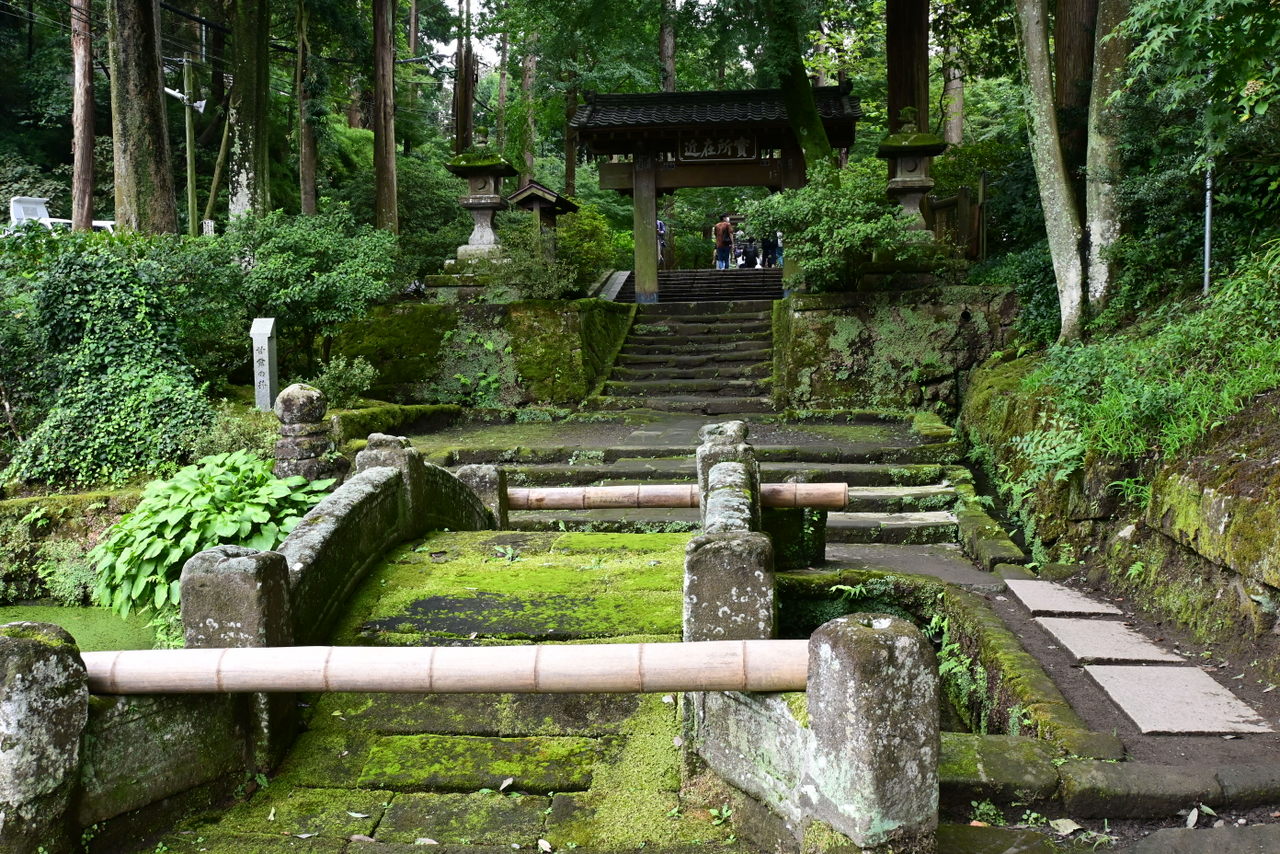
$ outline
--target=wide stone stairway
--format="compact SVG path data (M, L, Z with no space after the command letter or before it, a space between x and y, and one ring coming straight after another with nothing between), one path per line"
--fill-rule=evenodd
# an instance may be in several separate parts
M661 411L712 414L769 412L768 384L772 366L771 305L768 301L748 300L731 302L710 301L639 306L634 321L601 396L593 403L597 408L613 410L647 408Z

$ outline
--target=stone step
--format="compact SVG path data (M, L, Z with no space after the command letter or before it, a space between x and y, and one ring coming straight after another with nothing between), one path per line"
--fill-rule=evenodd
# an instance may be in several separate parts
M907 544L950 543L956 540L955 517L947 510L915 513L830 512L828 516L826 538L830 543L872 543Z
M510 785L517 791L539 794L586 790L591 785L593 765L605 754L605 744L599 740L581 737L529 737L507 738L422 734L376 736L356 782L358 787L403 792L474 792L480 789L498 790ZM520 780L507 783L512 768L521 768Z
M638 322L657 322L657 318L688 318L709 316L726 322L748 316L752 318L771 315L773 300L738 300L730 299L717 301L713 300L680 302L671 299L657 304L644 304L637 306L636 318Z
M701 528L700 511L695 508L652 509L648 508L625 508L621 509L570 511L513 511L509 513L509 528L518 531L560 531L606 533L683 533L697 531Z
M696 379L748 379L766 377L771 374L772 366L769 362L747 362L729 362L692 367L674 367L663 365L651 365L640 367L615 367L610 378L619 382L655 380Z
M637 347L647 347L668 344L689 348L701 349L718 344L737 344L743 342L751 342L757 345L769 345L772 340L771 330L733 330L717 329L713 331L701 332L639 333L632 332L626 338L623 349L625 350Z
M599 485L606 480L624 480L635 482L682 483L694 481L696 469L692 457L680 458L621 458L608 465L560 465L556 464L505 466L511 486L574 486ZM777 483L792 480L803 482L845 482L854 487L921 487L936 483L944 476L940 465L905 465L842 463L765 462L760 464L762 482Z
M867 544L828 542L826 550L827 563L818 571L826 572L847 570L883 572L930 577L961 588L984 594L1005 592L1006 587L1003 579L979 569L963 553L957 543L943 543L904 545L879 543Z
M772 403L767 397L693 397L673 396L627 397L601 396L594 401L595 408L606 410L650 409L659 411L695 413L709 415L749 414L773 411Z
M1164 828L1157 831L1139 841L1129 850L1129 854L1273 854L1280 851L1280 824L1257 824L1259 825L1196 829Z
M1273 728L1253 710L1205 672L1194 666L1086 665L1085 671L1138 727L1144 735L1196 735L1230 733L1270 733Z
M1160 648L1141 634L1116 620L1054 617L1036 617L1035 622L1043 628L1079 662L1087 664L1185 663L1185 658Z
M676 336L701 336L709 334L738 333L766 333L771 331L772 324L769 315L741 315L728 319L709 316L698 318L671 318L661 319L645 317L637 319L629 333L630 337L671 335Z
M755 397L764 394L764 385L757 379L710 378L706 379L676 379L633 381L607 381L604 387L604 394L611 396L625 397L630 396L657 397L685 396L698 394L719 397Z
M1113 605L1053 582L1036 580L1010 580L1009 591L1035 616L1055 616L1059 617L1080 616L1122 616L1121 610Z
M731 340L702 343L693 340L686 342L665 341L649 343L625 343L621 351L622 355L678 355L690 353L691 351L708 354L754 351L769 348L772 341L771 336L737 337Z
M713 353L635 353L620 352L615 363L620 366L643 365L660 365L676 367L712 366L721 365L749 365L763 363L771 365L771 347L766 346L729 352Z

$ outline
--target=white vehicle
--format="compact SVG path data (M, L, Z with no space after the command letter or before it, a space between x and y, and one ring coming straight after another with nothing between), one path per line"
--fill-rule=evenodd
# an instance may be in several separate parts
M69 219L49 217L47 207L48 198L26 197L17 196L10 199L10 221L9 230L15 229L27 222L34 221L51 230L70 230L73 222ZM93 220L92 225L93 230L114 233L115 220Z

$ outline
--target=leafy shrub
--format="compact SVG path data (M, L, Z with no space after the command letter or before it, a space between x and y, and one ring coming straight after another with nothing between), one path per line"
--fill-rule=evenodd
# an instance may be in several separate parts
M556 231L556 257L567 265L579 293L584 293L606 269L610 267L614 259L614 234L607 221L598 208L592 205L583 205L578 212L565 215L558 220Z
M214 419L210 427L197 438L192 449L192 456L197 458L238 451L246 451L256 456L270 459L273 455L275 443L279 437L279 422L273 412L264 412L243 404L224 400L215 407Z
M825 164L818 164L811 170L809 182L804 188L787 190L745 205L744 212L754 232L782 231L787 257L798 262L806 285L818 290L840 289L850 282L853 265L876 254L904 258L917 256L919 244L898 204L886 197L884 190L887 179L886 164L877 160L858 160L839 170Z
M515 287L520 296L527 299L561 299L581 296L584 292L578 283L574 267L566 260L555 256L555 236L542 230L538 222L526 212L512 212L499 218L498 227L499 240L502 246L502 257L489 266L495 282Z
M175 339L172 304L168 300L161 268L148 256L153 240L131 236L78 235L58 239L31 275L33 316L28 341L45 361L42 374L57 390L47 417L24 438L3 476L47 483L119 482L137 474L161 472L186 456L196 436L213 418Z
M58 604L70 607L84 606L88 601L97 575L84 546L72 539L51 539L42 544L39 551L40 562L37 567L37 572L49 594Z
M323 393L330 408L348 408L354 405L362 394L372 385L378 374L377 369L361 356L357 356L349 360L341 355L335 355L317 377L303 381L318 389Z
M1014 328L1026 342L1046 344L1056 341L1060 327L1060 314L1056 283L1047 241L1043 240L1030 248L1011 252L975 267L970 274L970 281L975 284L984 284L1015 288L1021 309Z
M126 617L131 611L159 611L176 608L180 600L179 574L185 561L201 550L220 544L238 544L266 551L278 545L333 482L328 480L309 483L302 477L278 479L271 473L271 463L244 452L210 456L180 470L172 479L149 483L137 507L109 530L103 540L89 553L98 574L92 597Z

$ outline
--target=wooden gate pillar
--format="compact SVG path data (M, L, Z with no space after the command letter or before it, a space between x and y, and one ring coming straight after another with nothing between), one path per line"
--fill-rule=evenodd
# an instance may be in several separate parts
M658 303L658 239L656 231L657 212L656 169L655 157L652 153L638 152L633 157L633 213L634 267L636 303Z

